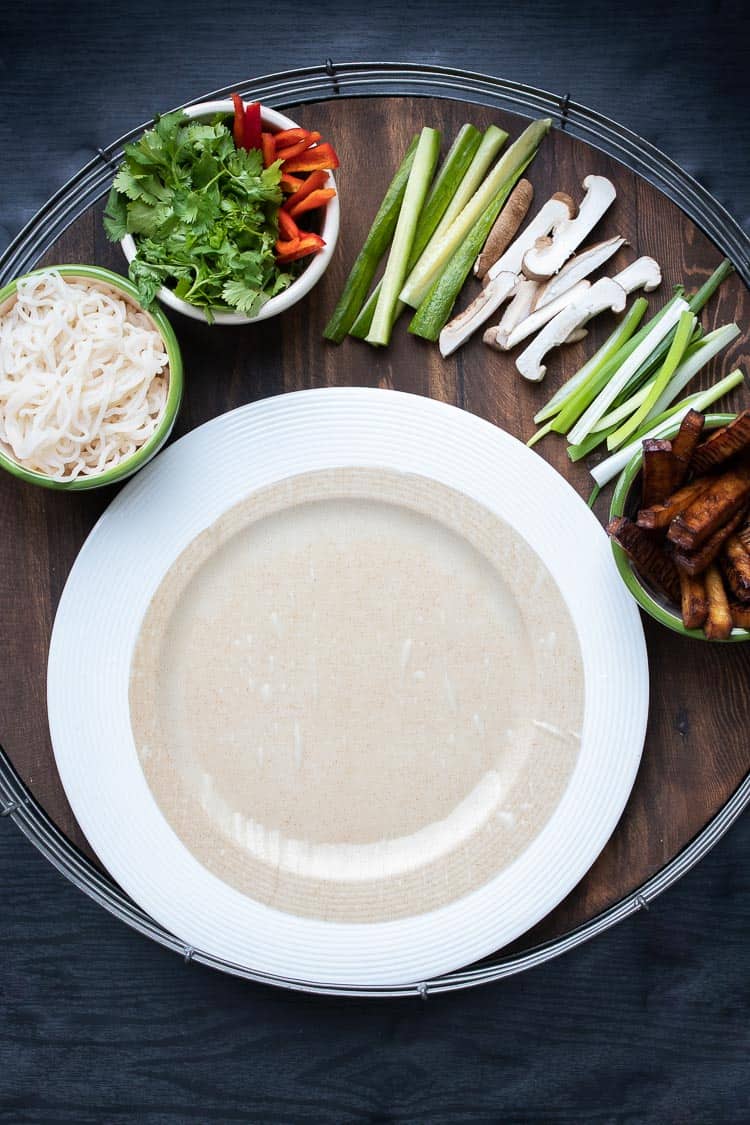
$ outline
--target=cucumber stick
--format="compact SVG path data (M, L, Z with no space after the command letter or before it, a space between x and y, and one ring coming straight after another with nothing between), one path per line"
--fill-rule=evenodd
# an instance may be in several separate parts
M463 190L464 183L476 165L486 139L473 124L467 123L462 126L441 165L430 189L419 217L414 243L410 257L410 269L415 264L446 214L453 206L457 194ZM508 136L506 132L491 126L500 136L483 166L482 176Z
M509 181L534 153L551 126L551 119L541 119L531 123L521 135L502 156L480 186L450 225L439 237L433 236L408 278L399 295L404 303L418 308L453 256L488 209L505 183Z
M394 319L394 310L407 272L409 258L413 245L418 221L438 159L440 144L440 132L425 126L420 135L399 214L370 330L366 338L367 342L384 346L389 343Z
M369 289L379 263L391 240L396 226L419 137L415 136L390 184L374 219L366 239L353 265L340 298L323 334L324 338L340 344L354 323Z
M461 243L445 268L433 284L417 310L409 326L409 332L431 341L436 341L449 318L455 301L469 274L476 258L487 238L492 227L516 182L532 158L533 154L502 187L480 218Z
M420 215L408 267L409 271L416 262L432 236L445 211L474 165L476 155L483 141L482 135L476 127L467 123L460 129L431 186ZM379 282L357 317L350 330L350 335L364 340L369 332L380 289ZM394 314L394 321L403 309L403 305L399 301Z
M491 124L480 138L479 144L471 162L449 201L444 213L416 254L414 264L425 248L431 237L440 238L475 193L508 138L508 133Z

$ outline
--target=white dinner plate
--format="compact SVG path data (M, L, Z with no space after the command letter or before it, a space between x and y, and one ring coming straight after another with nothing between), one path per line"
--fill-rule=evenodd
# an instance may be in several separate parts
M469 413L425 398L381 390L350 388L305 391L254 403L215 419L174 443L122 490L87 539L68 578L54 625L48 666L48 711L55 758L70 803L85 836L113 877L143 909L196 950L256 972L318 984L381 986L415 982L467 965L515 939L558 904L587 871L612 833L630 793L639 764L648 713L648 663L638 611L619 578L604 531L581 499L552 468L513 437ZM456 494L499 525L507 525L559 591L561 610L574 625L585 691L575 757L560 793L531 838L487 870L487 855L472 857L467 818L478 802L460 790L447 817L408 837L408 847L344 849L293 840L295 824L286 825L294 850L296 883L280 906L234 868L211 861L223 848L202 853L179 827L186 808L168 809L169 776L154 790L131 716L131 669L139 641L167 578L204 534L285 482L318 480L337 470L379 471L385 480L426 481ZM423 850L436 852L423 886L433 886L448 826L458 824L467 850L457 867L465 883L446 873L444 897L414 894ZM363 897L360 856L374 856L387 892ZM234 839L251 851L261 840L261 860L268 860L268 831L245 823ZM308 870L315 871L319 887L332 886L334 897L302 895L295 910L295 888ZM487 740L481 706L474 703L470 719ZM357 885L359 905L347 914L347 888ZM300 768L302 739L295 723L293 756ZM512 836L516 808L499 811ZM538 779L552 767L537 754ZM536 726L569 737L545 720ZM564 675L557 670L558 692L564 693ZM407 666L411 640L401 653ZM271 683L261 685L268 702Z

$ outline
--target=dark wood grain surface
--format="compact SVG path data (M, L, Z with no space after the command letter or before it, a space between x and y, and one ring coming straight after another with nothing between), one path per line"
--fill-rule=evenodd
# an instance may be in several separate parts
M388 350L375 350L350 339L339 347L322 343L321 331L392 172L412 135L426 122L441 128L447 143L466 119L481 127L494 120L516 136L524 122L490 109L447 100L341 99L288 112L333 140L341 157L339 184L343 217L341 237L330 269L311 295L279 319L238 329L209 327L175 315L173 321L183 350L187 391L176 436L241 403L306 387L363 385L406 390L458 405L525 439L533 432L532 416L564 377L569 376L612 328L613 318L604 316L593 322L588 339L555 353L542 387L532 387L518 376L509 357L493 353L476 338L454 356L443 360L436 348L408 335L402 321ZM516 944L520 949L565 932L621 899L671 859L724 804L748 770L750 646L719 646L683 640L645 619L652 682L650 720L641 770L623 819L607 847L581 884L542 924ZM0 485L2 604L0 632L7 668L0 684L0 738L22 778L61 830L88 855L92 854L67 804L54 764L46 723L45 688L46 656L56 606L75 555L114 489L69 495L33 488L3 474ZM677 281L696 289L720 260L720 253L670 201L611 159L556 130L548 137L530 171L537 207L556 189L581 198L583 178L591 172L611 176L618 189L617 201L594 235L603 238L621 232L631 244L614 259L612 272L643 252L658 258L665 280L650 302L653 309L665 302ZM122 253L103 238L100 203L68 230L44 259L44 263L93 262L124 272ZM706 329L733 320L746 325L750 304L745 286L733 275L703 314ZM585 466L569 464L563 441L550 436L537 449L585 496L592 485ZM748 361L748 340L745 334L700 376L701 385ZM743 390L728 404L736 408L748 399ZM596 509L605 518L608 492ZM472 280L463 294L468 300L477 285Z

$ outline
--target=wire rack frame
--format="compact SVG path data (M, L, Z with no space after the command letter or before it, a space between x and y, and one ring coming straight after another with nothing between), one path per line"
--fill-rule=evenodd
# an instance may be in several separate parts
M443 67L392 62L333 63L329 58L324 64L242 81L193 99L199 101L224 97L237 90L245 97L279 109L341 97L393 96L444 97L488 105L527 117L540 114L550 116L559 128L613 157L663 192L697 224L732 262L745 283L750 285L750 237L708 191L653 145L599 113L572 101L569 94L559 95L486 75ZM269 976L227 962L189 946L150 917L65 837L26 788L0 745L0 816L12 821L58 871L108 911L145 936L182 955L186 963L198 963L256 982L324 995L367 997L426 996L490 983L540 965L576 947L644 908L705 856L750 803L750 773L719 812L684 849L644 884L607 910L559 938L513 954L497 954L466 970L398 987L349 987ZM0 286L32 268L43 254L82 213L108 191L124 145L140 136L152 122L145 122L100 150L49 199L0 256Z

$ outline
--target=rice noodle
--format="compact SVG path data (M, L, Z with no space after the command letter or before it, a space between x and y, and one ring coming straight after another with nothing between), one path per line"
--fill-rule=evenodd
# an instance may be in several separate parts
M60 481L96 475L112 468L137 451L153 434L164 411L168 389L168 359L161 336L148 318L113 292L85 279L66 280L55 269L18 281L15 305L0 319L0 438L21 466Z

